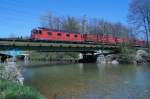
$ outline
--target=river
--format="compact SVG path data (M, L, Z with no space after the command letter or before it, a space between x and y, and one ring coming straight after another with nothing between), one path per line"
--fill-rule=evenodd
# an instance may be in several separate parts
M30 86L36 89L49 99L150 99L150 66L146 65L142 66L126 65L113 65L91 64L72 64L70 65L58 65L35 67L25 68L23 72L24 77L25 79L24 84L28 86Z

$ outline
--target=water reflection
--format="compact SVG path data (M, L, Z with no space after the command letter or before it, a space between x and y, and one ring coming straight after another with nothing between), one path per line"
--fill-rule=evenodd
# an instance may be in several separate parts
M86 64L74 64L70 65L65 65L57 66L59 65L45 67L35 68L27 68L24 70L25 84L31 86L32 86L37 89L43 94L48 97L52 97L58 99L55 97L66 97L62 99L117 99L148 99L150 95L150 67L146 66L142 66L122 65L118 65Z
M94 71L94 74L98 73L99 70L97 65L93 64L83 64L83 69L82 67L83 73L89 74L87 73L92 73L92 75Z

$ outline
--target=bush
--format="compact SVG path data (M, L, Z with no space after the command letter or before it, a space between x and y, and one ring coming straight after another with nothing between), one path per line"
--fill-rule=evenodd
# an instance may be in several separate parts
M133 63L133 57L127 54L123 54L119 55L119 56L118 60L120 64L129 64Z
M124 64L129 64L133 63L135 54L136 52L136 50L132 48L128 47L122 47L121 50L121 52L118 59L119 63Z
M39 93L35 90L29 87L23 86L9 82L5 80L0 80L0 99L46 99L41 95L39 94L41 93Z

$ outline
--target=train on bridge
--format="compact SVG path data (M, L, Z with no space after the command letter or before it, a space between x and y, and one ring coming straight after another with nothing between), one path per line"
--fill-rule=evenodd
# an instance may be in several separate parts
M114 37L110 35L94 34L89 34L91 33L87 34L76 33L72 32L70 33L63 31L53 30L46 28L36 28L38 29L33 29L31 35L31 39L34 40L50 41L55 42L62 42L79 43L91 43L95 44L93 43L108 44L117 44L128 43L132 42L133 45L138 46L143 46L145 45L145 41L136 39L123 38L119 37Z

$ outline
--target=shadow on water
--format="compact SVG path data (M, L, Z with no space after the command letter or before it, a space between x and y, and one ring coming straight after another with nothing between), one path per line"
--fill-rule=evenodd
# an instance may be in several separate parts
M99 70L97 65L93 64L81 64L79 65L83 67L79 69L83 69L82 70L83 73L87 73L91 72L92 73L93 72L98 73Z

